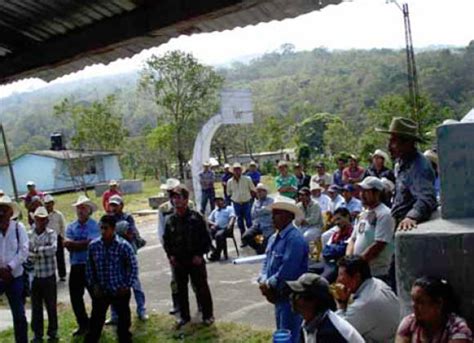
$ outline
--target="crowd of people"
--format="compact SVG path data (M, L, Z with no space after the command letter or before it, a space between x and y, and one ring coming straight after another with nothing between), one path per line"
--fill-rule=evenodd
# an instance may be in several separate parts
M472 332L460 314L456 296L449 282L443 278L419 275L411 290L413 313L402 319L396 289L394 254L394 235L397 230L410 230L430 218L437 205L435 152L421 154L416 147L419 140L416 123L404 118L394 118L389 129L382 131L390 135L387 153L378 148L372 156L372 164L366 169L360 166L355 155L337 159L337 170L331 175L323 162L315 163L315 174L310 176L298 162L294 164L291 173L288 161L280 161L274 187L277 194L270 194L269 186L263 183L257 163L250 163L246 172L241 164L225 165L221 181L222 196L215 189L216 176L207 162L199 175L202 191L200 204L193 204L187 188L176 179L168 179L161 188L169 199L158 208L158 236L171 267L170 289L172 307L169 313L177 316L176 329L182 328L190 322L189 281L205 326L214 324L214 305L208 281L207 264L227 257L227 237L234 238L234 226L238 226L242 248L248 247L265 256L258 279L259 291L274 306L276 329L288 331L292 342L472 342ZM58 341L57 282L66 282L64 249L68 250L70 258L69 293L77 325L74 336L85 336L85 342L99 342L104 324L116 325L119 342L132 342L130 300L133 292L138 319L147 321L145 297L140 281L137 251L147 243L141 236L132 215L124 211L124 201L117 182L111 181L102 199L105 213L98 222L91 217L99 206L82 194L74 204L76 219L67 225L64 217L55 207L54 196L37 191L34 182L29 182L24 202L30 229L28 234L20 219L20 208L12 199L0 192L0 291L6 294L12 314L16 342L27 342L27 322L25 314L25 296L28 289L31 300L33 342L42 342L44 334L43 308L48 315L47 335L50 342ZM84 301L86 290L92 298L92 311L88 315ZM111 317L105 320L110 306ZM390 159L396 164L390 170Z

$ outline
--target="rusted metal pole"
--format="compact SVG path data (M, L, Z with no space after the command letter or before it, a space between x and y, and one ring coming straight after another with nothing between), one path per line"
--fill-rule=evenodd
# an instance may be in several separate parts
M13 168L12 162L11 161L9 152L5 133L4 128L2 124L0 124L0 129L2 137L7 163L8 164L11 177L11 180L15 198L18 201L19 198Z

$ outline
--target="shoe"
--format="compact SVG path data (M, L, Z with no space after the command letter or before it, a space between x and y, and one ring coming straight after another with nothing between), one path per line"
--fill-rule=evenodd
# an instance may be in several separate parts
M211 255L208 259L209 262L216 262L220 260L220 257L216 255Z
M80 327L74 331L72 335L74 337L81 336L85 335L88 331L88 329L86 328Z
M175 315L179 313L179 311L180 313L179 308L173 307L175 308L171 308L169 311L170 316L171 315Z
M66 277L60 277L60 282L66 282Z
M149 318L150 317L146 314L141 314L143 315L138 315L138 319L141 321L147 321Z
M175 323L175 329L178 330L180 329L190 322L190 320L181 319L179 320Z
M117 320L115 319L109 318L109 319L105 321L105 325L108 326L116 326L117 324Z
M210 317L206 319L203 319L203 323L205 326L209 326L213 325L215 321L214 317Z

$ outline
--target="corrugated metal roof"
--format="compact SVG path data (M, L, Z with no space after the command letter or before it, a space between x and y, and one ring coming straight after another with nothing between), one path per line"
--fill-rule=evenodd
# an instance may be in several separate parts
M78 70L93 63L107 64L119 58L131 57L144 49L158 46L182 34L187 35L204 32L222 31L250 25L293 17L319 9L331 4L338 4L343 0L221 0L196 1L192 6L186 1L167 2L146 0L55 0L41 1L33 0L11 1L0 1L0 83L28 77L38 77L47 81ZM8 74L8 61L22 53L37 50L50 43L58 50L56 43L71 36L80 34L87 29L88 39L94 40L94 28L108 20L135 13L140 10L146 12L147 6L156 6L160 3L167 3L173 10L185 12L188 8L202 4L212 9L195 16L190 12L187 20L173 22L166 25L159 25L158 30L151 27L147 33L131 37L125 36L130 33L131 28L121 28L125 33L123 39L111 44L102 44L99 40L92 50L81 51L71 57L48 61L46 56L34 67L25 67L12 75ZM153 20L144 16L143 20ZM167 15L162 15L165 21Z
M61 150L57 151L53 150L41 150L39 151L34 151L26 154L36 155L40 156L58 159L63 160L72 159L76 159L89 158L103 156L117 155L117 153L109 151L89 151L67 150Z

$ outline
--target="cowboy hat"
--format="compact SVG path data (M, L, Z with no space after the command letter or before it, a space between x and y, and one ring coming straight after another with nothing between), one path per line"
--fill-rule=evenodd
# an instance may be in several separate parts
M318 183L314 182L312 183L311 184L310 191L319 190L323 191L325 189Z
M385 162L387 162L389 161L389 157L387 153L386 153L382 150L381 149L377 149L371 156L372 158L377 156L383 158Z
M44 197L43 201L46 205L46 203L54 202L54 197L52 195L48 194L47 193Z
M80 195L78 198L78 200L71 206L76 207L81 205L85 205L90 207L93 213L94 212L97 210L97 205L91 201L88 197L84 195Z
M385 187L381 179L378 178L374 176L368 176L361 182L357 184L361 187L361 188L366 190L375 189L379 191L383 191Z
M423 141L422 137L419 136L418 128L418 124L414 121L408 118L400 117L396 117L392 119L392 120L388 130L384 129L376 128L377 133L378 132L390 134L395 134L411 138L419 142Z
M439 161L438 154L434 151L430 149L428 150L426 150L423 154L428 160L437 165L439 164Z
M268 188L265 184L261 183L258 183L256 187L256 190L263 190L268 192Z
M265 208L271 211L274 210L281 210L290 212L294 214L295 218L295 220L300 220L304 218L304 214L302 210L298 207L297 208L296 203L293 199L283 196L279 195L275 197L274 202L270 205Z
M14 218L18 217L20 213L20 209L17 203L13 201L12 200L9 196L5 195L1 197L0 198L0 205L5 205L11 208L13 212L12 218Z
M47 218L49 216L47 211L45 207L39 206L34 212L34 217L43 218Z
M170 191L176 187L180 185L180 181L178 179L172 178L170 178L166 180L166 183L161 185L160 188L163 191Z
M118 186L118 182L115 180L110 180L109 182L109 186Z

